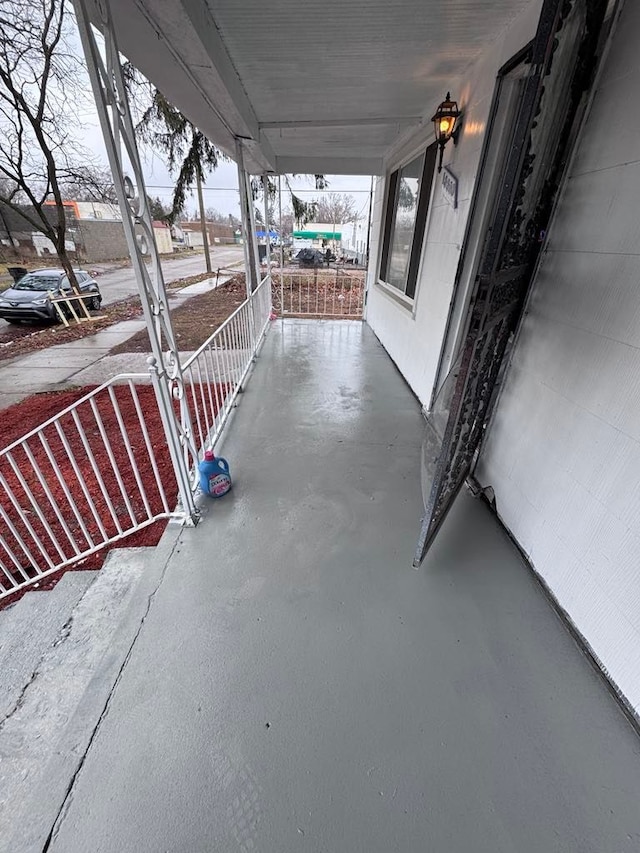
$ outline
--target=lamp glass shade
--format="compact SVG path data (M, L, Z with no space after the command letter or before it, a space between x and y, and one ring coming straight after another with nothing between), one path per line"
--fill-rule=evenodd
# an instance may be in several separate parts
M458 107L457 102L451 100L448 92L446 99L440 104L432 118L434 125L436 140L443 147L451 137L454 130L457 119L460 114Z

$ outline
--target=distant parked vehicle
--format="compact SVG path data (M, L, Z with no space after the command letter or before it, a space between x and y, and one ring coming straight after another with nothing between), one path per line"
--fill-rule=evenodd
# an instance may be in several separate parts
M298 252L294 260L297 261L300 266L313 267L323 266L331 261L335 261L335 255L329 253L329 256L324 252L314 249L304 248Z
M49 292L59 295L71 292L71 285L63 269L41 269L26 273L8 289L0 294L0 317L11 323L19 323L23 321L58 322L59 318L53 304L49 298ZM88 273L81 270L74 270L81 293L85 293L91 296L84 301L89 310L99 310L102 298L98 285Z

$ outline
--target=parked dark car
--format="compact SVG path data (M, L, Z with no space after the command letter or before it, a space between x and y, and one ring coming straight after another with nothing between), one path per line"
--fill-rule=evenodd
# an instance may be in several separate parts
M297 261L300 266L313 267L322 266L329 263L331 261L335 261L335 256L331 253L327 256L326 252L314 249L302 248L297 254L294 260Z
M48 296L48 292L67 293L72 289L65 271L58 269L42 269L28 272L8 289L0 293L0 317L11 323L18 323L23 321L58 322L58 315ZM92 296L84 301L89 310L99 310L102 298L98 285L86 271L74 270L81 292Z

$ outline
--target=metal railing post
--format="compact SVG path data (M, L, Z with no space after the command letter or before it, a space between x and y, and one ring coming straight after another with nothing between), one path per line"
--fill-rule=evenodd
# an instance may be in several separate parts
M253 306L253 294L257 289L260 283L253 209L253 203L248 175L245 169L242 140L236 139L236 158L240 196L240 203L246 274L246 288L247 296L250 302L250 327L252 354L255 354L257 344L256 327Z
M187 519L196 524L199 516L191 487L186 488L189 478L189 455L197 462L190 415L185 399L182 371L168 307L168 302L142 171L115 32L110 15L109 0L102 0L96 5L101 17L100 25L104 41L104 61L96 41L84 0L74 0L77 22L122 217L123 226L139 291L157 374L154 384L179 489L181 504ZM136 228L141 231L150 252L151 271L147 268L138 243ZM133 174L133 181L127 176L122 147L123 145ZM173 411L172 397L180 399L180 422ZM169 349L165 359L162 348L163 337Z
M270 224L269 219L269 180L267 172L263 173L264 205L265 234L266 246L265 258L266 268L266 278L269 295L269 314L271 314L272 295L271 262ZM258 341L256 338L256 349L254 355L257 355ZM264 290L263 288L261 299L264 299Z
M150 356L147 361L150 374L158 403L158 407L165 432L177 482L179 499L183 510L191 522L196 523L199 519L199 514L195 507L194 496L192 488L189 469L185 461L182 444L178 431L174 428L175 422L172 399L172 391L161 372L155 356Z
M254 289L255 277L255 268L253 254L253 244L250 231L251 226L249 212L250 199L248 199L246 180L246 174L244 166L244 158L241 140L236 140L236 159L240 199L241 224L246 275L246 285L247 297L250 297Z
M269 208L269 200L268 196L269 180L268 175L265 171L263 175L264 203L265 236L266 244L266 250L265 259L268 274L270 271L271 252L270 239Z
M281 318L284 314L284 258L283 235L282 204L281 175L278 175L278 197L279 215L280 249L279 253L280 281L280 310Z

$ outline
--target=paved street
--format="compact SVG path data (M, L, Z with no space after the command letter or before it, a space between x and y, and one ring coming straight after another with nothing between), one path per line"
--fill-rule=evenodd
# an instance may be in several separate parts
M134 273L131 268L117 270L103 274L97 279L99 283L103 297L103 304L109 304L115 301L137 294L138 291ZM199 253L184 258L163 260L162 267L166 284L184 277L206 272L204 255ZM213 246L211 256L214 275L217 268L224 268L243 261L243 247L235 246Z
M114 269L116 270L99 275L97 279L103 296L103 306L138 294L138 289L133 268ZM165 278L167 284L178 279L206 272L204 254L198 253L187 257L172 259L166 259L162 261L162 267ZM242 263L244 259L242 246L230 245L232 246L213 246L211 255L212 265L214 275L218 268L227 270L231 266ZM85 264L86 268L91 269L109 266L106 264ZM0 319L0 329L4 329L8 325L5 320Z

